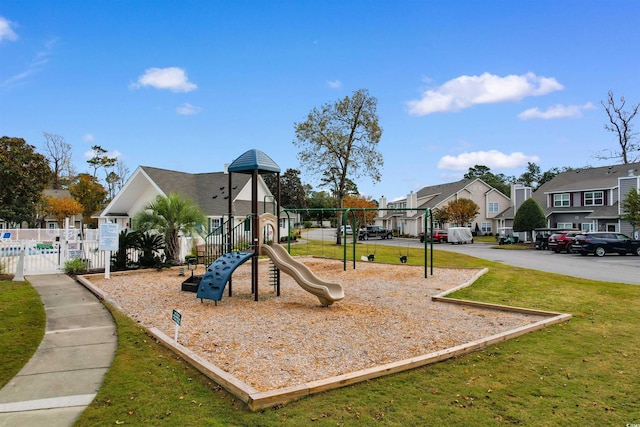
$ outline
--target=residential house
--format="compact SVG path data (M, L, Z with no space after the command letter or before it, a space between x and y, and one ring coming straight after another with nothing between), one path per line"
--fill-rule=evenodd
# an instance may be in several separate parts
M82 217L82 213L68 218L68 224L58 224L57 219L50 216L46 216L37 219L40 221L41 227L51 229L63 227L64 228L73 228L82 229L83 225ZM51 197L57 199L64 199L66 198L73 199L69 191L65 189L46 189L42 192L44 197Z
M139 166L114 198L98 216L100 223L110 222L119 224L121 229L131 229L134 216L146 205L155 200L157 196L166 196L171 193L176 193L193 201L207 216L208 222L205 226L209 232L221 226L229 217L229 197L231 197L234 220L234 226L240 224L251 212L251 174L233 173L231 188L229 188L229 176L226 170L222 172L202 173L187 173L145 166ZM267 212L276 213L275 197L271 193L259 174L258 191L259 213Z
M454 182L425 187L416 192L411 192L404 198L387 202L383 196L379 203L380 210L376 219L376 224L393 230L401 235L417 236L424 231L425 215L428 209L442 208L452 201L464 198L470 199L478 205L480 212L472 223L457 225L470 227L475 231L482 234L495 233L497 229L505 224L504 214L513 208L511 198L478 178L474 179L465 179ZM448 228L448 224L434 224L434 228Z
M53 217L44 215L40 211L36 215L37 228L53 229L60 228L60 224L58 224L57 219ZM68 198L72 198L72 197L69 191L65 189L46 189L41 193L45 197L52 197L57 199ZM65 228L76 228L81 229L83 225L82 222L82 214L79 214L68 219L68 224L61 224ZM16 224L11 224L4 220L0 219L0 229L7 229ZM28 224L25 222L16 228L28 228Z
M560 173L537 189L533 194L534 199L541 205L547 219L548 226L554 228L569 228L580 229L584 231L605 231L620 232L631 235L633 230L630 224L620 218L621 212L620 203L632 187L640 191L640 163L634 163L592 168L576 169Z

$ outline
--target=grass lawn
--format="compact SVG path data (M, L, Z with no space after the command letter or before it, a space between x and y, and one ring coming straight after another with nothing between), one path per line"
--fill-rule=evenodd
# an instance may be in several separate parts
M490 271L471 287L458 292L455 297L570 313L574 319L455 359L312 396L286 405L252 413L239 401L148 337L139 325L111 308L117 323L119 340L116 358L96 399L77 422L77 426L116 425L137 425L284 426L316 425L321 426L383 425L388 426L428 425L467 425L482 426L519 425L536 426L617 425L640 423L640 365L638 361L640 354L640 286L599 282L512 267L436 249L434 257L436 267L488 267ZM294 253L329 256L336 249L340 258L343 250L326 243L293 244ZM398 248L377 246L376 262L398 262ZM422 265L422 250L410 249L407 263ZM365 255L369 248L359 243L358 251Z
M39 345L44 335L46 320L44 307L36 290L26 282L0 281L0 389L15 376L34 353Z

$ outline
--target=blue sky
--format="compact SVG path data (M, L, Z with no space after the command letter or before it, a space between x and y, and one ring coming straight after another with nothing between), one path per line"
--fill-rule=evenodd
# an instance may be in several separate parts
M361 192L376 199L383 195L391 200L426 186L460 179L470 166L485 164L495 173L520 176L529 160L539 164L543 171L555 167L612 164L594 157L600 150L617 148L616 136L603 128L608 119L600 103L611 90L630 104L640 103L640 1L634 1L333 1L62 1L4 0L0 5L0 134L24 139L41 148L44 132L60 135L72 146L77 171L89 171L85 155L96 144L118 156L132 170L142 165L192 172L218 171L247 150L255 148L266 152L283 170L299 167L293 124L304 120L311 109L348 96L362 87L378 100L378 114L384 131L379 148L384 158L382 181L374 185L367 177L356 181ZM303 181L316 186L316 178L302 174Z

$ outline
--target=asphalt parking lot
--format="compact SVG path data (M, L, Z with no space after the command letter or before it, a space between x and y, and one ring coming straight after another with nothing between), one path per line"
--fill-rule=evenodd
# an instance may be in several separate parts
M481 258L509 265L589 279L640 285L640 257L632 255L621 256L617 254L608 254L603 257L597 257L593 255L583 256L576 254L554 253L553 251L496 249L493 244L484 243L464 244L460 245L444 243L440 244L434 243L434 250L445 250L462 253ZM361 244L412 247L424 247L417 238L413 239L396 238L389 240L378 239L363 242ZM335 241L335 229L326 229L324 230L312 230L309 234L310 239Z
M555 253L547 250L521 250L495 249L492 244L480 243L465 245L454 245L450 244L434 245L434 250L446 250L463 253L473 256L510 265L589 279L634 284L640 284L640 257L632 255L623 256L616 254L608 254L603 257L592 255L583 256L576 254Z

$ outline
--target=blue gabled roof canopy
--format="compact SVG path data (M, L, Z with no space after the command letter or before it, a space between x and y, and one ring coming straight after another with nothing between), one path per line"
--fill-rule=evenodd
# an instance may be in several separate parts
M247 151L232 162L228 169L229 172L238 172L245 173L257 170L261 172L279 173L281 171L279 166L267 155L263 152L257 149L253 149Z

